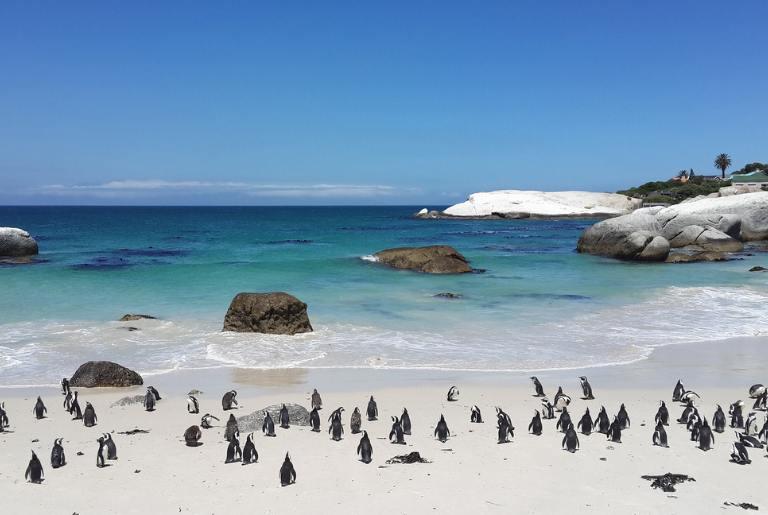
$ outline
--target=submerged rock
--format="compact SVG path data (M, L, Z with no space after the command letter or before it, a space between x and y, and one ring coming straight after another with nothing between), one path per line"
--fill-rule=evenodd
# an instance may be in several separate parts
M403 269L433 274L449 274L468 273L473 271L467 259L452 247L445 245L437 245L422 247L404 247L383 250L374 254L376 261L396 269Z
M151 315L141 314L126 314L121 317L119 321L123 322L130 321L135 321L145 319L155 320L157 318Z
M760 266L755 266L751 268L750 267L749 272L761 272L768 271L768 268L767 268Z
M667 263L683 263L706 262L726 261L729 259L727 253L712 251L701 251L703 252L685 253L680 253L676 252L669 255L665 261Z
M276 425L279 425L279 413L283 404L275 404L259 410L255 411L248 415L237 418L237 424L241 433L256 431L260 431L267 412L269 412ZM285 404L289 415L290 424L298 426L310 426L309 414L308 410L301 405L293 404Z
M442 292L437 294L436 294L432 297L439 298L455 300L453 299L459 299L464 298L462 294L447 292Z
M239 293L232 300L224 320L223 331L268 333L269 334L286 334L290 335L313 331L307 312L307 305L292 295L282 292L273 292L269 293Z
M134 386L143 384L143 380L138 373L116 363L107 361L89 361L79 367L70 380L71 387L123 387Z
M37 255L39 251L37 242L32 238L28 232L18 228L4 227L0 227L0 257L23 257Z

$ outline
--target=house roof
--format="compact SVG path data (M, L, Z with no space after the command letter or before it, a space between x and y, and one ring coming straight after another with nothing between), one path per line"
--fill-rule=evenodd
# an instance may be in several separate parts
M737 183L768 182L768 173L765 171L755 171L750 173L742 174L734 174L731 176L732 182Z

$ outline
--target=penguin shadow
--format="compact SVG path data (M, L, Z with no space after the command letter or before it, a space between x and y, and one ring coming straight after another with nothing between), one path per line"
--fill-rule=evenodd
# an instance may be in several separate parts
M110 463L103 463L105 464L98 466L97 464L97 468L105 468L110 467L113 465Z
M188 447L194 447L192 448L203 446L203 442L189 442L184 444Z

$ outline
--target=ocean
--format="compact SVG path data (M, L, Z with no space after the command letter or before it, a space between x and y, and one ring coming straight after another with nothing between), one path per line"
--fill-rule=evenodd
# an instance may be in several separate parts
M768 321L768 274L747 272L753 265L766 265L766 254L745 252L741 259L727 262L672 265L627 263L575 253L579 233L595 220L525 220L491 221L414 219L415 206L390 207L0 207L0 226L23 227L39 241L40 254L33 265L0 264L0 386L54 384L86 360L114 360L150 376L176 370L224 367L263 368L380 368L497 371L529 371L615 365L645 358L657 346L765 334ZM287 291L306 302L316 332L294 336L222 333L223 319L232 296L242 292ZM456 276L436 276L388 269L364 258L385 247L448 244L462 252L480 272ZM116 322L125 312L155 315L158 320L124 323ZM458 300L434 297L443 291L459 294Z

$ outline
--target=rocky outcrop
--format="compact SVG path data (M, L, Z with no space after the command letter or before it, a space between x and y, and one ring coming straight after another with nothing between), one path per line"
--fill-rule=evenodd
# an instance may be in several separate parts
M136 372L116 363L107 361L89 361L79 367L75 373L70 379L70 385L73 387L124 387L142 385L143 381L142 377Z
M240 293L235 296L230 305L225 317L223 331L266 333L271 334L285 334L290 335L313 331L307 312L307 305L292 295L282 292L273 292L269 293Z
M0 227L0 257L24 257L37 255L39 250L37 242L31 237L29 233L21 229L8 227Z
M283 404L276 404L237 418L237 424L241 433L245 433L255 431L261 431L263 422L268 411L277 426L279 423L279 413ZM309 414L308 410L302 406L295 404L286 404L289 416L290 424L298 426L310 426Z
M586 229L580 238L577 247L579 252L611 257L627 260L656 261L664 261L669 253L670 247L668 240L660 236L661 227L655 216L639 211L631 214L602 221Z
M705 198L700 200L678 204L661 210L657 215L661 218L672 219L678 217L692 216L706 217L721 215L733 215L730 220L739 219L739 234L733 234L727 230L718 229L737 238L741 241L755 241L768 239L768 192L761 191L750 193L714 198Z
M685 253L680 252L671 253L664 262L668 263L684 263L705 262L728 261L728 254L722 252L704 251L703 252Z
M135 321L145 319L154 320L157 318L151 315L139 314L126 314L121 317L119 321L123 322L130 321Z
M452 247L444 245L435 245L437 246L395 248L383 250L373 255L375 261L397 269L402 269L434 274L455 274L473 272L467 259Z

